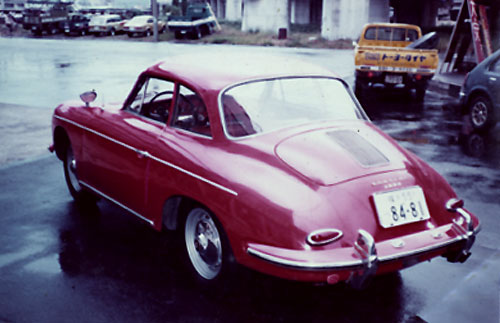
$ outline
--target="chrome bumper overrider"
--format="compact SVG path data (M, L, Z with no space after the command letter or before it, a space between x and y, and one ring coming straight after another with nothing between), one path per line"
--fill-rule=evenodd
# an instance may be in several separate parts
M437 239L441 238L450 229L457 233L455 237L416 249L388 254L381 256L377 254L377 245L381 246L386 249L388 244L392 244L405 238L382 242L377 244L371 234L364 230L360 229L352 248L342 248L342 260L334 261L310 261L300 257L299 253L313 253L316 251L303 251L279 250L290 253L281 254L270 252L258 245L250 245L247 249L248 254L277 265L297 270L318 271L351 271L348 283L357 288L362 287L370 277L376 274L379 265L393 261L402 261L414 259L420 255L432 252L456 244L451 251L443 254L449 262L464 262L471 255L470 250L480 229L479 225L475 228L470 214L463 208L463 204L460 200L452 199L446 205L447 210L454 214L459 214L459 219L453 219L453 224L434 229L431 234ZM359 258L346 259L345 255L351 255L356 254ZM328 255L333 256L333 251L328 251Z

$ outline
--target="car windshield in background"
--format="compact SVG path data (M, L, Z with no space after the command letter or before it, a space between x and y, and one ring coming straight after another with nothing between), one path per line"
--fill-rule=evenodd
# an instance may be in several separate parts
M295 125L321 121L365 119L365 115L358 107L345 86L341 81L331 78L307 77L299 77L297 78L285 78L256 81L237 85L225 91L222 96L222 106L226 133L232 137L242 137L259 133L264 133Z

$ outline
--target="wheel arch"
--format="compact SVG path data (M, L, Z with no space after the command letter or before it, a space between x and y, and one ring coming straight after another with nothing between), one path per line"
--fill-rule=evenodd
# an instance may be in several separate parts
M60 160L64 160L64 155L66 151L67 146L70 144L70 140L68 135L66 131L63 127L59 126L57 126L54 131L53 138L54 146L56 155Z
M492 101L487 91L481 88L477 88L473 90L472 90L469 95L463 107L462 108L462 114L467 114L469 110L470 105L476 98L481 97L481 96L486 98L489 102L493 102Z
M171 231L177 230L180 226L180 221L182 217L186 215L189 210L195 207L201 207L205 209L216 217L215 214L208 206L189 197L180 195L170 197L164 202L162 212L162 224L164 229ZM217 219L219 222L221 220Z

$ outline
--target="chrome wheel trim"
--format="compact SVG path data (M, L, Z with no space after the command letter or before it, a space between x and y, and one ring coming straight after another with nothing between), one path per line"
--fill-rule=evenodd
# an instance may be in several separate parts
M471 111L471 120L474 125L474 126L479 127L483 126L487 121L488 117L488 108L485 102L481 101L478 101L472 106Z
M76 192L79 192L81 189L77 176L76 161L73 153L71 147L69 147L66 154L66 164L69 181L71 185Z
M220 273L222 265L222 246L220 234L212 218L208 212L200 208L195 208L189 212L186 220L184 233L187 252L192 265L198 274L205 279L210 280L215 278Z

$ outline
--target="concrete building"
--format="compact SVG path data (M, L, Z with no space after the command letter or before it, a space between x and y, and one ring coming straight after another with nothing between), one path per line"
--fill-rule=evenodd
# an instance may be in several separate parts
M258 31L276 33L281 29L289 29L291 24L297 24L318 26L321 30L322 37L328 39L357 38L362 27L366 22L377 21L388 22L390 9L389 0L211 0L212 6L216 8L217 17L229 20L242 22L242 30L251 32ZM220 8L225 7L224 13Z

